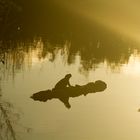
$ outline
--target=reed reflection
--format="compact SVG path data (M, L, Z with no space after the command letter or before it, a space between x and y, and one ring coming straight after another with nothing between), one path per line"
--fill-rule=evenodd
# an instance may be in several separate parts
M3 100L2 99L2 94L1 94L0 95L0 115L1 113L0 118L0 139L3 140L7 139L8 140L17 140L17 136L16 127L17 121L18 121L20 117L19 113L17 113L13 107L14 106L10 103ZM0 90L0 94L1 92Z
M39 41L38 42L34 41L32 43L30 42L18 42L6 41L2 41L0 44L0 67L1 75L2 79L7 78L10 76L14 77L16 73L23 71L27 68L30 69L32 65L34 62L34 58L36 58L40 59L40 56L38 55L41 49L41 45Z
M71 106L69 102L69 98L73 98L83 95L85 96L91 93L94 93L103 91L107 88L107 84L104 82L100 80L98 80L94 82L90 82L84 85L80 85L70 86L69 83L69 79L71 76L72 75L68 74L64 77L66 78L61 79L52 90L48 90L40 91L36 93L35 93L30 97L34 100L42 101L45 102L52 99L59 99L63 104L64 102L65 107L67 108L71 108ZM69 85L69 87L66 86Z
M0 140L15 140L19 139L20 135L19 131L27 133L30 133L31 129L32 128L26 127L23 125L19 123L19 118L20 120L21 115L18 110L15 109L13 105L9 102L2 99L2 94L0 90Z
M6 138L7 140L11 139L16 140L16 133L14 127L14 123L13 125L14 121L13 121L16 117L17 120L18 114L15 114L11 112L12 105L10 103L6 102L0 100L0 115L1 113L0 120L0 131L1 131L0 135L0 139L3 140ZM14 119L13 118L14 116Z
M17 71L14 70L20 70L21 68L20 63L23 59L22 55L20 56L18 56L22 53L18 54L18 50L14 51L16 50L10 48L9 47L10 51L9 50L5 48L0 46L0 140L17 140L20 135L18 132L20 130L24 132L28 132L32 129L22 126L24 125L19 124L19 120L21 115L17 109L13 106L13 104L8 101L7 102L4 98L3 100L2 87L2 83L4 80L4 78L6 78L10 75L14 76ZM18 59L16 61L16 58L20 58ZM11 71L12 70L14 71Z
M42 38L38 38L33 40L28 41L14 42L11 41L7 42L1 42L0 45L0 63L5 65L1 65L1 70L3 70L4 75L8 76L9 75L13 75L13 77L18 72L27 68L31 68L35 63L39 63L44 60L48 60L52 63L58 59L58 56L61 57L61 61L63 61L67 64L70 65L75 63L77 55L78 56L79 56L78 60L80 64L79 72L85 71L89 71L98 68L98 65L101 63L105 64L107 67L113 70L121 68L122 64L127 64L129 61L130 56L134 53L134 47L118 46L111 47L106 45L101 42L98 42L95 44L91 42L91 43L92 44L83 46L81 43L77 44L74 44L70 41L66 41L62 43L58 44L52 43L46 40L40 39ZM137 52L139 53L139 49L137 49L138 51Z

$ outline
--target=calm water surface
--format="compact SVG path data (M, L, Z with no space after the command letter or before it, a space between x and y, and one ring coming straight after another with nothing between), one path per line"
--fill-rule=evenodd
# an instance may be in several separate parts
M17 139L28 140L34 139L35 140L115 140L133 140L131 139L139 140L140 138L139 132L140 128L140 115L138 111L140 104L140 85L139 87L140 79L140 57L138 49L136 49L125 46L116 49L104 48L101 41L97 41L93 48L92 46L92 42L89 43L89 47L73 47L71 41L65 41L62 43L52 43L48 41L42 41L42 39L36 39L28 41L22 41L14 43L4 44L10 49L1 49L1 58L4 59L4 64L0 64L0 72L1 106L5 109L7 113ZM89 94L86 96L81 96L69 99L72 108L68 109L57 99L53 99L46 102L35 101L30 98L31 95L42 90L52 89L58 81L64 77L64 76L69 73L73 74L69 82L73 85L83 85L89 82L94 82L97 80L102 80L107 84L107 88L102 92L98 92L94 94ZM4 136L6 132L12 137L10 129L8 133L4 129L9 128L6 123L1 129ZM4 115L2 116L3 121L8 118ZM3 114L2 109L1 112Z

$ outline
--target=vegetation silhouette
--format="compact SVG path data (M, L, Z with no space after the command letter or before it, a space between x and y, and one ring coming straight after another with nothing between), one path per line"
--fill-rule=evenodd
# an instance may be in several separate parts
M94 93L103 91L107 88L107 84L104 82L100 80L98 80L94 82L90 82L84 85L78 85L66 87L66 86L59 88L53 88L51 91L50 89L48 90L40 91L36 93L34 93L31 97L32 99L36 101L36 100L40 101L45 102L52 99L59 99L62 103L63 101L64 105L68 108L71 108L71 106L69 102L69 98L71 97L73 98L83 95L85 96L90 93Z

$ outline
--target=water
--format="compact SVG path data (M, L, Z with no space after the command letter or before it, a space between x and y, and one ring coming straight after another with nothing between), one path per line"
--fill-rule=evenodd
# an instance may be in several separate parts
M25 1L16 2L16 0L12 2L3 0L0 2L5 6L0 6L1 13L0 22L0 114L0 140L76 140L140 140L139 132L140 126L140 96L139 92L140 74L140 61L139 16L139 2L137 1L125 0L116 2L99 0L75 1L53 0L29 1L28 3ZM49 90L53 89L57 82L64 78L69 72L72 76L69 81L73 87L62 89L52 90L51 94L46 94ZM108 86L101 91L102 86L97 87L96 80L102 80ZM33 98L35 94L39 98Z
M80 140L91 140L95 139L102 140L118 140L122 139L127 140L132 140L135 136L135 140L139 140L140 119L140 115L138 111L140 103L139 85L140 81L140 58L138 49L130 48L126 47L120 51L119 48L113 52L102 51L103 47L100 46L101 42L97 42L97 46L93 48L89 47L90 51L83 48L74 49L70 41L65 41L62 43L55 44L55 45L48 41L44 41L40 38L28 41L9 43L8 49L2 50L1 57L2 59L4 55L4 64L0 63L1 77L1 105L6 110L12 110L7 112L10 121L17 139L30 140L28 139L41 140L49 139L53 140L64 139L71 140L71 139ZM60 100L56 99L49 100L46 102L35 101L29 97L35 93L43 90L52 89L59 80L69 73L73 74L70 80L71 85L84 85L90 82L94 82L97 80L102 80L107 84L107 88L104 91L72 98L68 99L71 106L70 110L66 107ZM3 135L5 134L4 127L2 127ZM9 134L11 138L12 138L10 129ZM111 55L111 53L116 53L116 55ZM17 115L14 115L15 111Z

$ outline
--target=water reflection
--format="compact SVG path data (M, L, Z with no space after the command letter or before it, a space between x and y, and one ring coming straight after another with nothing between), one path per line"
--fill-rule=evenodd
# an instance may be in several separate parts
M20 26L20 21L22 8L17 4L16 5L15 1L5 0L0 0L0 30L1 28L0 37L1 38L3 39L8 37L12 38L16 35L20 35L18 33L20 29L19 24Z
M2 82L2 89L4 92L4 96L9 98L10 102L13 101L19 107L21 107L25 115L21 123L30 124L35 130L35 134L28 138L24 135L22 139L78 139L98 139L131 139L139 137L139 118L134 112L139 103L139 77L140 73L139 38L139 24L135 23L139 20L138 8L133 8L139 3L128 2L120 1L115 3L110 1L106 1L94 0L94 3L90 0L80 2L79 0L70 2L62 0L56 1L57 0L26 1L22 0L18 2L18 0L13 0L14 2L9 3L11 0L0 0L0 28L1 26L0 39L5 40L0 42L0 82ZM8 104L1 100L1 105L0 112L3 116L0 121L4 119L4 126L1 130L0 134L7 135L15 140L14 133L17 129L13 126L13 122L10 116ZM83 104L82 98L76 98L76 97L105 90L107 86L105 80L109 86L109 90L106 90L107 94L97 94L86 99L87 105ZM71 110L67 112L65 108L61 108L55 99L60 100L68 108L72 107L69 101L70 97L75 99L77 106ZM58 78L66 73L73 73L72 79L74 84L77 83L80 85L75 86L71 86L68 79L65 78L57 83ZM33 100L29 98L30 93L38 92L31 97L40 101L47 101L51 98L54 103L46 106L42 102L37 104ZM3 109L8 113L11 124L7 123ZM23 7L22 13L20 13L20 9L18 3ZM104 85L97 88L99 83ZM43 89L50 89L52 90L39 91ZM113 74L114 70L120 74ZM133 49L137 49L137 55ZM102 79L104 81L96 81L98 79ZM53 89L51 88L56 84L57 86ZM88 82L93 81L93 77L96 82ZM4 41L8 39L13 41ZM9 130L7 134L6 128ZM2 5L3 1L6 4ZM89 75L84 76L85 73ZM122 127L120 130L120 123ZM42 38L36 38L40 36ZM124 75L124 73L129 75Z
M16 114L12 114L14 113L10 112L12 105L10 103L6 102L1 102L1 99L0 102L0 115L1 113L0 120L0 131L1 131L0 135L0 139L3 140L6 138L8 140L12 138L14 140L16 140L16 134L15 130L13 126L14 126L13 124L14 120L13 122L13 117L17 119L18 115Z
M140 72L140 56L138 52L137 51L136 49L133 54L129 57L129 63L128 64L124 64L122 67L122 72L128 75L139 76Z
M13 104L12 104L9 102L2 99L2 94L0 90L0 140L16 140L20 138L20 134L19 131L27 133L30 133L31 132L31 128L25 126L19 123L19 120L21 116L21 113L17 110L14 108Z
M15 140L19 139L20 136L18 131L21 130L22 132L25 131L26 133L30 132L31 128L26 127L19 123L19 118L20 120L21 115L20 111L15 108L13 104L8 101L5 100L7 99L3 99L2 85L3 75L5 76L5 73L2 72L4 72L2 68L3 67L5 67L5 60L2 65L2 67L0 67L0 73L1 71L0 76L0 140Z
M97 44L96 45L91 43L91 45L87 46L80 46L74 47L70 41L65 41L64 43L58 44L51 44L49 41L45 40L41 40L43 39L39 38L33 40L22 42L24 41L14 42L1 42L0 45L0 56L1 64L6 64L4 65L0 65L1 67L1 71L3 70L4 75L13 75L14 78L15 73L19 72L28 68L30 69L33 65L44 61L49 61L53 63L55 61L59 59L64 63L70 65L76 62L77 61L79 61L79 72L88 71L98 68L99 64L104 64L109 68L113 70L117 69L118 71L122 66L122 64L128 64L130 56L134 53L136 49L135 50L133 46L131 47L123 46L112 47L104 46L101 42L97 42ZM138 47L137 49L137 53L139 53Z
M65 77L56 84L55 88L51 89L53 90L48 90L40 91L36 93L34 93L31 97L32 99L41 101L46 102L48 100L54 99L58 99L62 102L63 102L66 107L68 108L72 107L71 106L69 102L69 98L71 97L74 98L82 95L86 96L87 94L92 93L104 91L107 87L107 84L104 82L100 80L94 82L90 82L85 85L80 86L82 85L71 86L67 87L67 86L69 82L69 78L72 76L69 74L68 73Z

